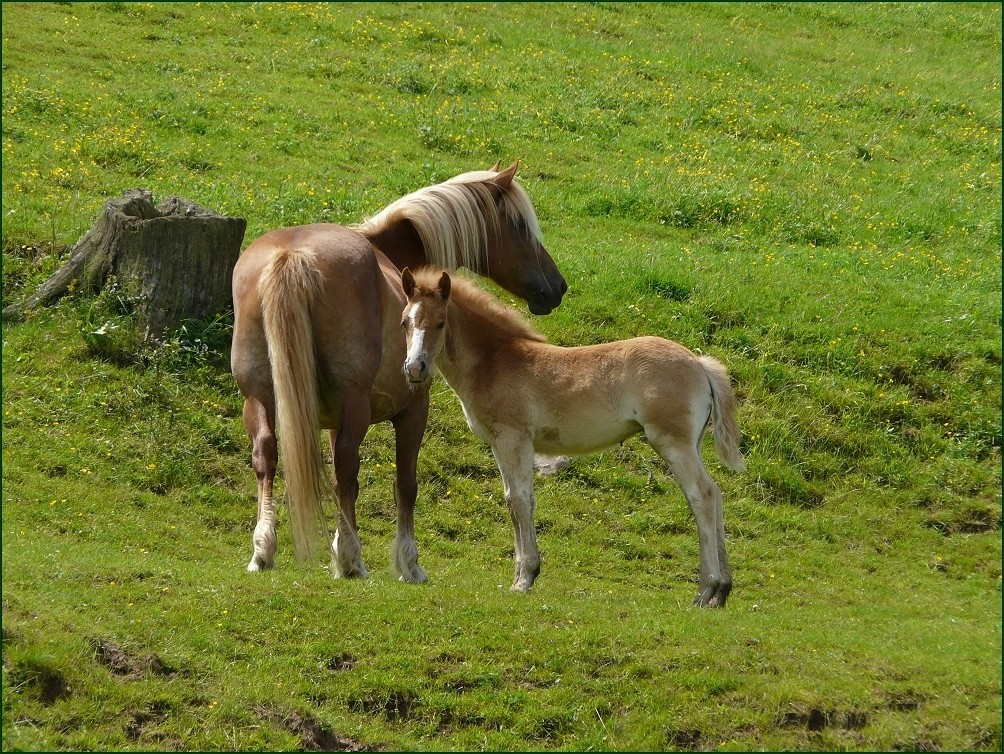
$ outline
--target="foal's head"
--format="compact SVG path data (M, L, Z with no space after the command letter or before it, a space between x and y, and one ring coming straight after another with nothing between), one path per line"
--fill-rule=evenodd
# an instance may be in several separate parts
M433 377L435 360L445 345L446 322L451 286L450 275L444 271L434 286L418 284L410 270L406 267L402 273L402 285L408 301L403 314L401 324L405 331L407 348L404 370L409 382L416 384L426 383Z

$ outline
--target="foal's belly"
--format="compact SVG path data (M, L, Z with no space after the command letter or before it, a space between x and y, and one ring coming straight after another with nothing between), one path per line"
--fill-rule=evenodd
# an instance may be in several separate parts
M617 444L643 429L635 420L617 420L601 423L542 423L536 430L534 437L534 450L539 453L552 454L582 455L598 451Z

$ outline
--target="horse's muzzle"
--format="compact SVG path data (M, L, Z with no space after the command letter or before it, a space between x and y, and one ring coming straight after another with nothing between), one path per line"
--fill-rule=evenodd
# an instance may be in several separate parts
M564 295L568 289L567 282L561 277L560 284L541 291L530 300L527 301L529 311L535 315L546 315L550 313L560 305Z

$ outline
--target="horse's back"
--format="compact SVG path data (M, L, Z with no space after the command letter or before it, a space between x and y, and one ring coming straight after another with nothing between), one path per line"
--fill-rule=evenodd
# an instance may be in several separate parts
M235 323L232 356L233 373L247 396L249 391L270 394L272 389L267 339L264 326L260 283L269 265L293 256L305 257L321 285L309 306L315 350L322 426L331 427L337 425L341 397L347 389L370 393L373 421L388 419L405 406L412 395L401 371L405 351L398 321L405 302L395 265L358 231L338 225L318 224L273 230L251 243L242 255L234 272Z
M353 270L369 268L375 263L372 244L358 231L334 224L313 224L275 229L264 234L248 245L236 263L233 276L233 290L235 307L247 304L247 298L257 299L257 284L266 264L280 254L306 250L313 253L319 264L330 270L335 269L344 270L344 275L351 277Z
M674 341L656 336L641 336L618 342L624 347L626 367L635 374L646 374L652 370L661 374L664 380L668 378L677 382L693 380L703 373L696 354L686 347Z
M260 283L268 265L285 256L308 255L321 283L319 294L311 306L311 316L321 376L333 381L345 379L355 382L371 380L380 363L381 339L382 276L377 252L359 231L332 224L314 224L273 230L253 241L240 256L233 273L233 292L235 316L232 357L232 369L242 389L269 384L267 344L264 329Z

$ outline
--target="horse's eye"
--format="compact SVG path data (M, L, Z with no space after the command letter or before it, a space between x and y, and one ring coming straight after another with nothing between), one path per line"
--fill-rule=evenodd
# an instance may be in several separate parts
M441 330L444 329L445 325L445 321L442 321L437 324L437 329Z
M402 329L407 327L407 319L402 319L401 324Z

